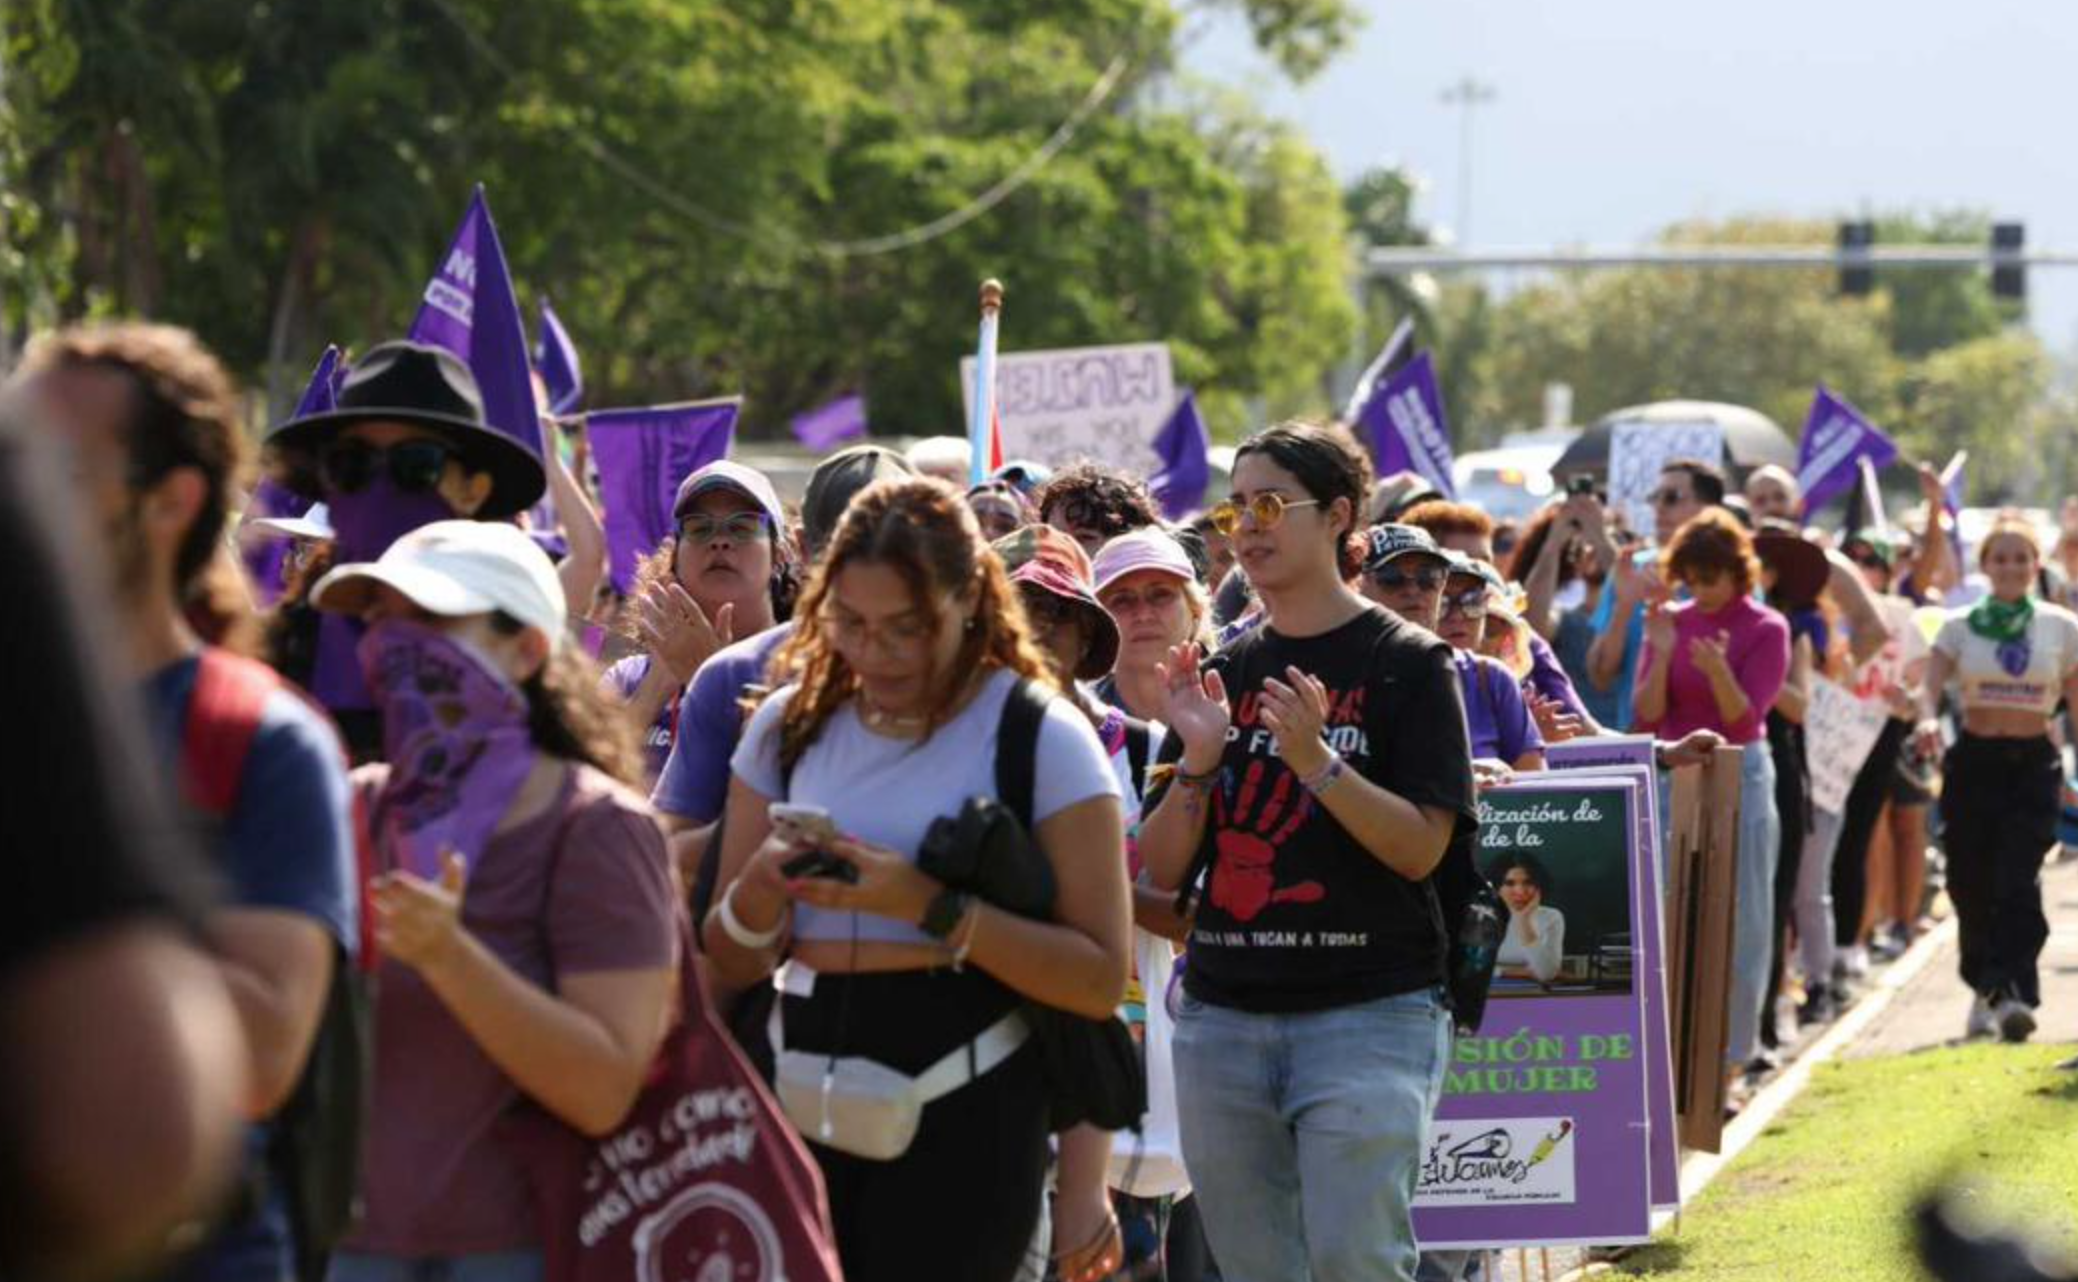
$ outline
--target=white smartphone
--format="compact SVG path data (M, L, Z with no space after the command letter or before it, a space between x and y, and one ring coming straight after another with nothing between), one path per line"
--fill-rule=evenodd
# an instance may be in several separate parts
M824 847L835 841L839 834L827 810L819 806L774 802L768 807L768 817L772 826L790 841L798 845L814 847Z

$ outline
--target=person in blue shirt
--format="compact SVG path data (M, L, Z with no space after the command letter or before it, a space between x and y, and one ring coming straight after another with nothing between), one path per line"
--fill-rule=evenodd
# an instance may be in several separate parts
M78 505L99 532L133 667L143 687L149 730L168 777L187 782L210 765L184 744L186 723L206 648L191 619L200 614L218 635L234 620L214 576L228 565L224 537L242 443L237 394L219 364L188 332L162 326L123 324L62 331L37 342L25 363L25 388L47 424L72 452ZM269 1123L302 1078L337 968L351 965L358 946L357 881L350 794L343 749L329 722L286 684L266 690L228 809L211 818L207 853L225 885L224 905L208 913L203 926L247 1041L247 1195L182 1267L180 1276L217 1282L281 1282L295 1276L297 1251L279 1180L268 1177Z
M1620 731L1630 728L1634 717L1632 696L1647 601L1667 592L1656 571L1659 549L1669 545L1676 531L1706 508L1723 504L1727 490L1725 476L1717 466L1696 459L1676 459L1663 466L1657 490L1649 497L1654 511L1653 545L1637 550L1629 560L1619 559L1613 572L1611 589L1605 590L1591 623L1597 633L1588 658L1591 684L1612 696L1617 716L1611 728Z

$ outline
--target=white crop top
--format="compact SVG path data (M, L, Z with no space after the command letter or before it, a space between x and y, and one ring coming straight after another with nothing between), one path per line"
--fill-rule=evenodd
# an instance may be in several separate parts
M2062 696L2063 682L2078 665L2078 616L2061 607L2038 600L2025 639L2004 646L1970 631L1967 609L1950 614L1934 640L1934 648L1953 662L1953 681L1959 686L1964 709L2006 709L2050 715Z

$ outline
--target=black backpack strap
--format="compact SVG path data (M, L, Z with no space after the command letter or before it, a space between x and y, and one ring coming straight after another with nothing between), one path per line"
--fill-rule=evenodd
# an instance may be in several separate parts
M1030 679L1020 678L1007 696L999 723L995 764L996 789L999 800L1031 832L1035 827L1036 782L1039 738L1051 695Z
M1147 772L1152 749L1152 738L1151 727L1144 721L1128 716L1125 726L1125 743L1131 780L1136 794L1143 799L1147 791Z

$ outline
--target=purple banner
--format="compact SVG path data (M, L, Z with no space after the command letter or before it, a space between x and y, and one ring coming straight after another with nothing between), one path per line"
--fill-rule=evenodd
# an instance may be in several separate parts
M1590 771L1634 777L1642 784L1638 795L1640 847L1649 855L1634 862L1641 880L1633 886L1639 907L1643 983L1649 1131L1649 1184L1655 1209L1680 1205L1679 1158L1663 916L1665 850L1655 743L1650 735L1583 738L1546 746L1547 763L1552 770Z
M1149 488L1162 505L1164 515L1172 520L1182 520L1202 507L1210 477L1209 453L1210 445L1209 432L1196 406L1193 393L1186 389L1168 421L1154 439L1153 448L1160 461L1160 468L1149 482Z
M1865 458L1879 470L1896 460L1899 454L1897 445L1853 406L1821 384L1817 388L1799 446L1798 479L1807 514L1815 513L1825 502L1856 484L1860 460Z
M843 442L865 436L867 432L866 404L863 395L854 394L837 398L793 418L790 425L793 433L803 446L819 453L828 452Z
M1431 357L1424 350L1403 368L1380 379L1356 418L1361 433L1371 442L1379 477L1387 477L1400 472L1415 472L1446 497L1456 498L1448 428Z
M512 289L505 257L480 184L437 272L426 287L423 302L408 334L412 340L444 348L467 362L477 381L488 422L541 458L543 447L524 327Z
M623 595L631 589L638 561L657 549L674 531L672 508L678 486L693 470L729 455L741 401L733 399L645 408L597 411L586 414L586 431L600 483L603 531L608 545L612 583Z
M581 363L573 342L545 295L541 301L534 364L540 374L547 393L550 412L556 415L568 414L579 406L584 390Z
M1479 864L1501 893L1511 919L1481 1033L1456 1039L1442 1099L1422 1154L1414 1210L1416 1235L1424 1247L1476 1248L1644 1241L1650 1233L1645 1047L1636 864L1645 856L1637 823L1639 781L1552 772L1489 790L1480 799Z

